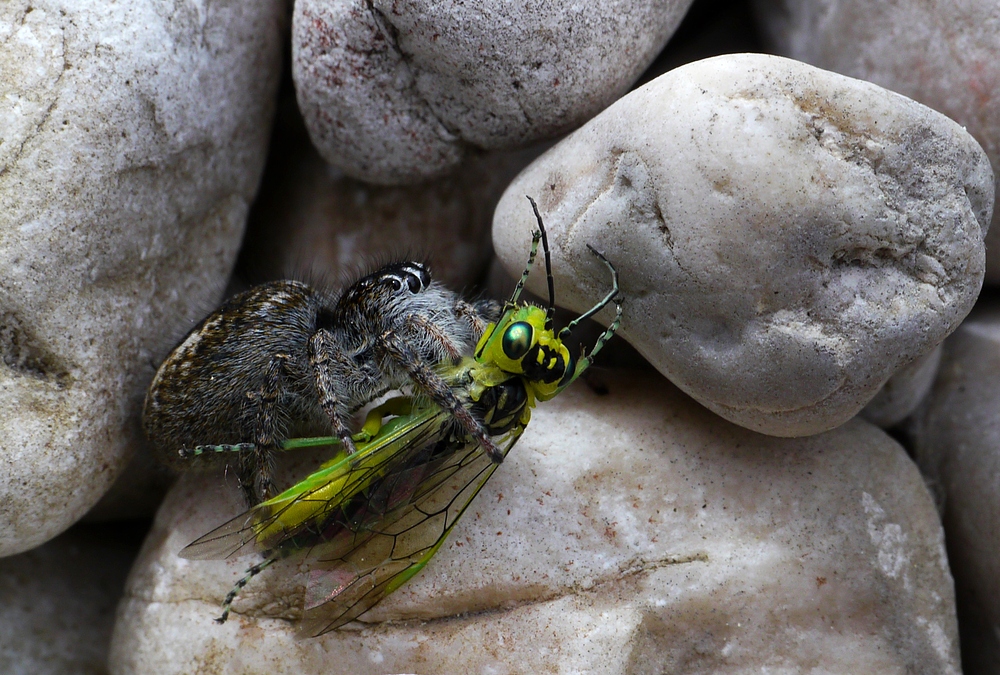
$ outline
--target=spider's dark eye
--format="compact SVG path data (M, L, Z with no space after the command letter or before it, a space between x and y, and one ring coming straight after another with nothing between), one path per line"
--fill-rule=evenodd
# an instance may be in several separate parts
M431 282L431 276L426 266L419 264L414 264L413 269L414 272L417 276L420 284L422 288L427 288Z
M520 359L526 354L531 346L533 337L533 328L528 322L516 322L508 327L504 333L502 340L502 349L504 353L509 359L514 360Z
M424 286L421 280L417 275L413 274L409 274L406 278L410 292L415 294L422 290Z
M401 282L398 278L394 277L388 277L388 285L393 289L391 290L397 291L401 290L402 286Z

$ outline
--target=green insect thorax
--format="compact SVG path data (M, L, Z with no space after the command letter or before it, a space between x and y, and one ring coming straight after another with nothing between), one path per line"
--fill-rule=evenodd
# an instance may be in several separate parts
M476 348L476 367L473 373L474 382L484 388L497 385L513 376L521 376L531 397L543 401L554 397L576 377L576 365L569 351L551 327L551 320L545 310L533 305L522 305L507 309L497 323L488 325Z

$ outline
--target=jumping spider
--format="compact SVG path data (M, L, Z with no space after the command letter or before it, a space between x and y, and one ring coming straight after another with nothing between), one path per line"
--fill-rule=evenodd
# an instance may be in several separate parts
M501 308L494 301L467 302L431 279L426 266L416 262L399 262L382 267L346 288L336 301L303 283L285 280L262 284L230 299L191 330L160 366L146 396L143 418L145 432L163 461L176 467L190 468L191 460L181 461L193 448L206 444L239 451L236 473L246 502L251 506L273 495L273 454L293 430L319 428L338 436L349 453L355 450L349 426L353 412L389 390L410 386L450 412L458 424L495 456L502 457L481 423L467 410L435 369L436 364L457 361L472 351L488 323L497 319ZM200 463L214 455L202 454L196 460Z

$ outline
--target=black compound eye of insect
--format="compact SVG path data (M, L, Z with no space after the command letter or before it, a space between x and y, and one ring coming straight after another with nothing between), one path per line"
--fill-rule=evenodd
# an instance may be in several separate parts
M526 354L531 346L533 338L533 328L528 322L516 322L508 327L504 333L502 340L502 350L507 357L512 360L518 360Z

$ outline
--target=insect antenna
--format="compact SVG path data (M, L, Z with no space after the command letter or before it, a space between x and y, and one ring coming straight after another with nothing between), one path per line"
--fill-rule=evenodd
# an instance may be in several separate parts
M528 198L532 205L540 227L532 233L532 241L527 263L510 297L505 303L503 309L504 313L516 309L518 301L526 283L528 277L536 259L539 242L544 240L544 248L546 256L546 264L549 265L549 255L546 235L534 200L529 196ZM475 354L475 358L480 358L486 345L486 336L484 336L480 350ZM551 310L547 314L547 323L551 328ZM553 288L550 273L550 306L552 305L551 296ZM488 333L491 334L495 327Z
M537 253L538 245L543 235L541 230L537 230L532 233L532 242L527 263L518 282L515 287L509 300L507 301L505 309L509 309L514 307L519 299L534 263Z
M535 201L529 196L527 196L533 210L537 222L542 244L545 261L548 292L548 304L546 311L545 330L552 330L553 324L555 306L554 301L554 281L552 272L550 251L547 238L547 234L540 214Z

